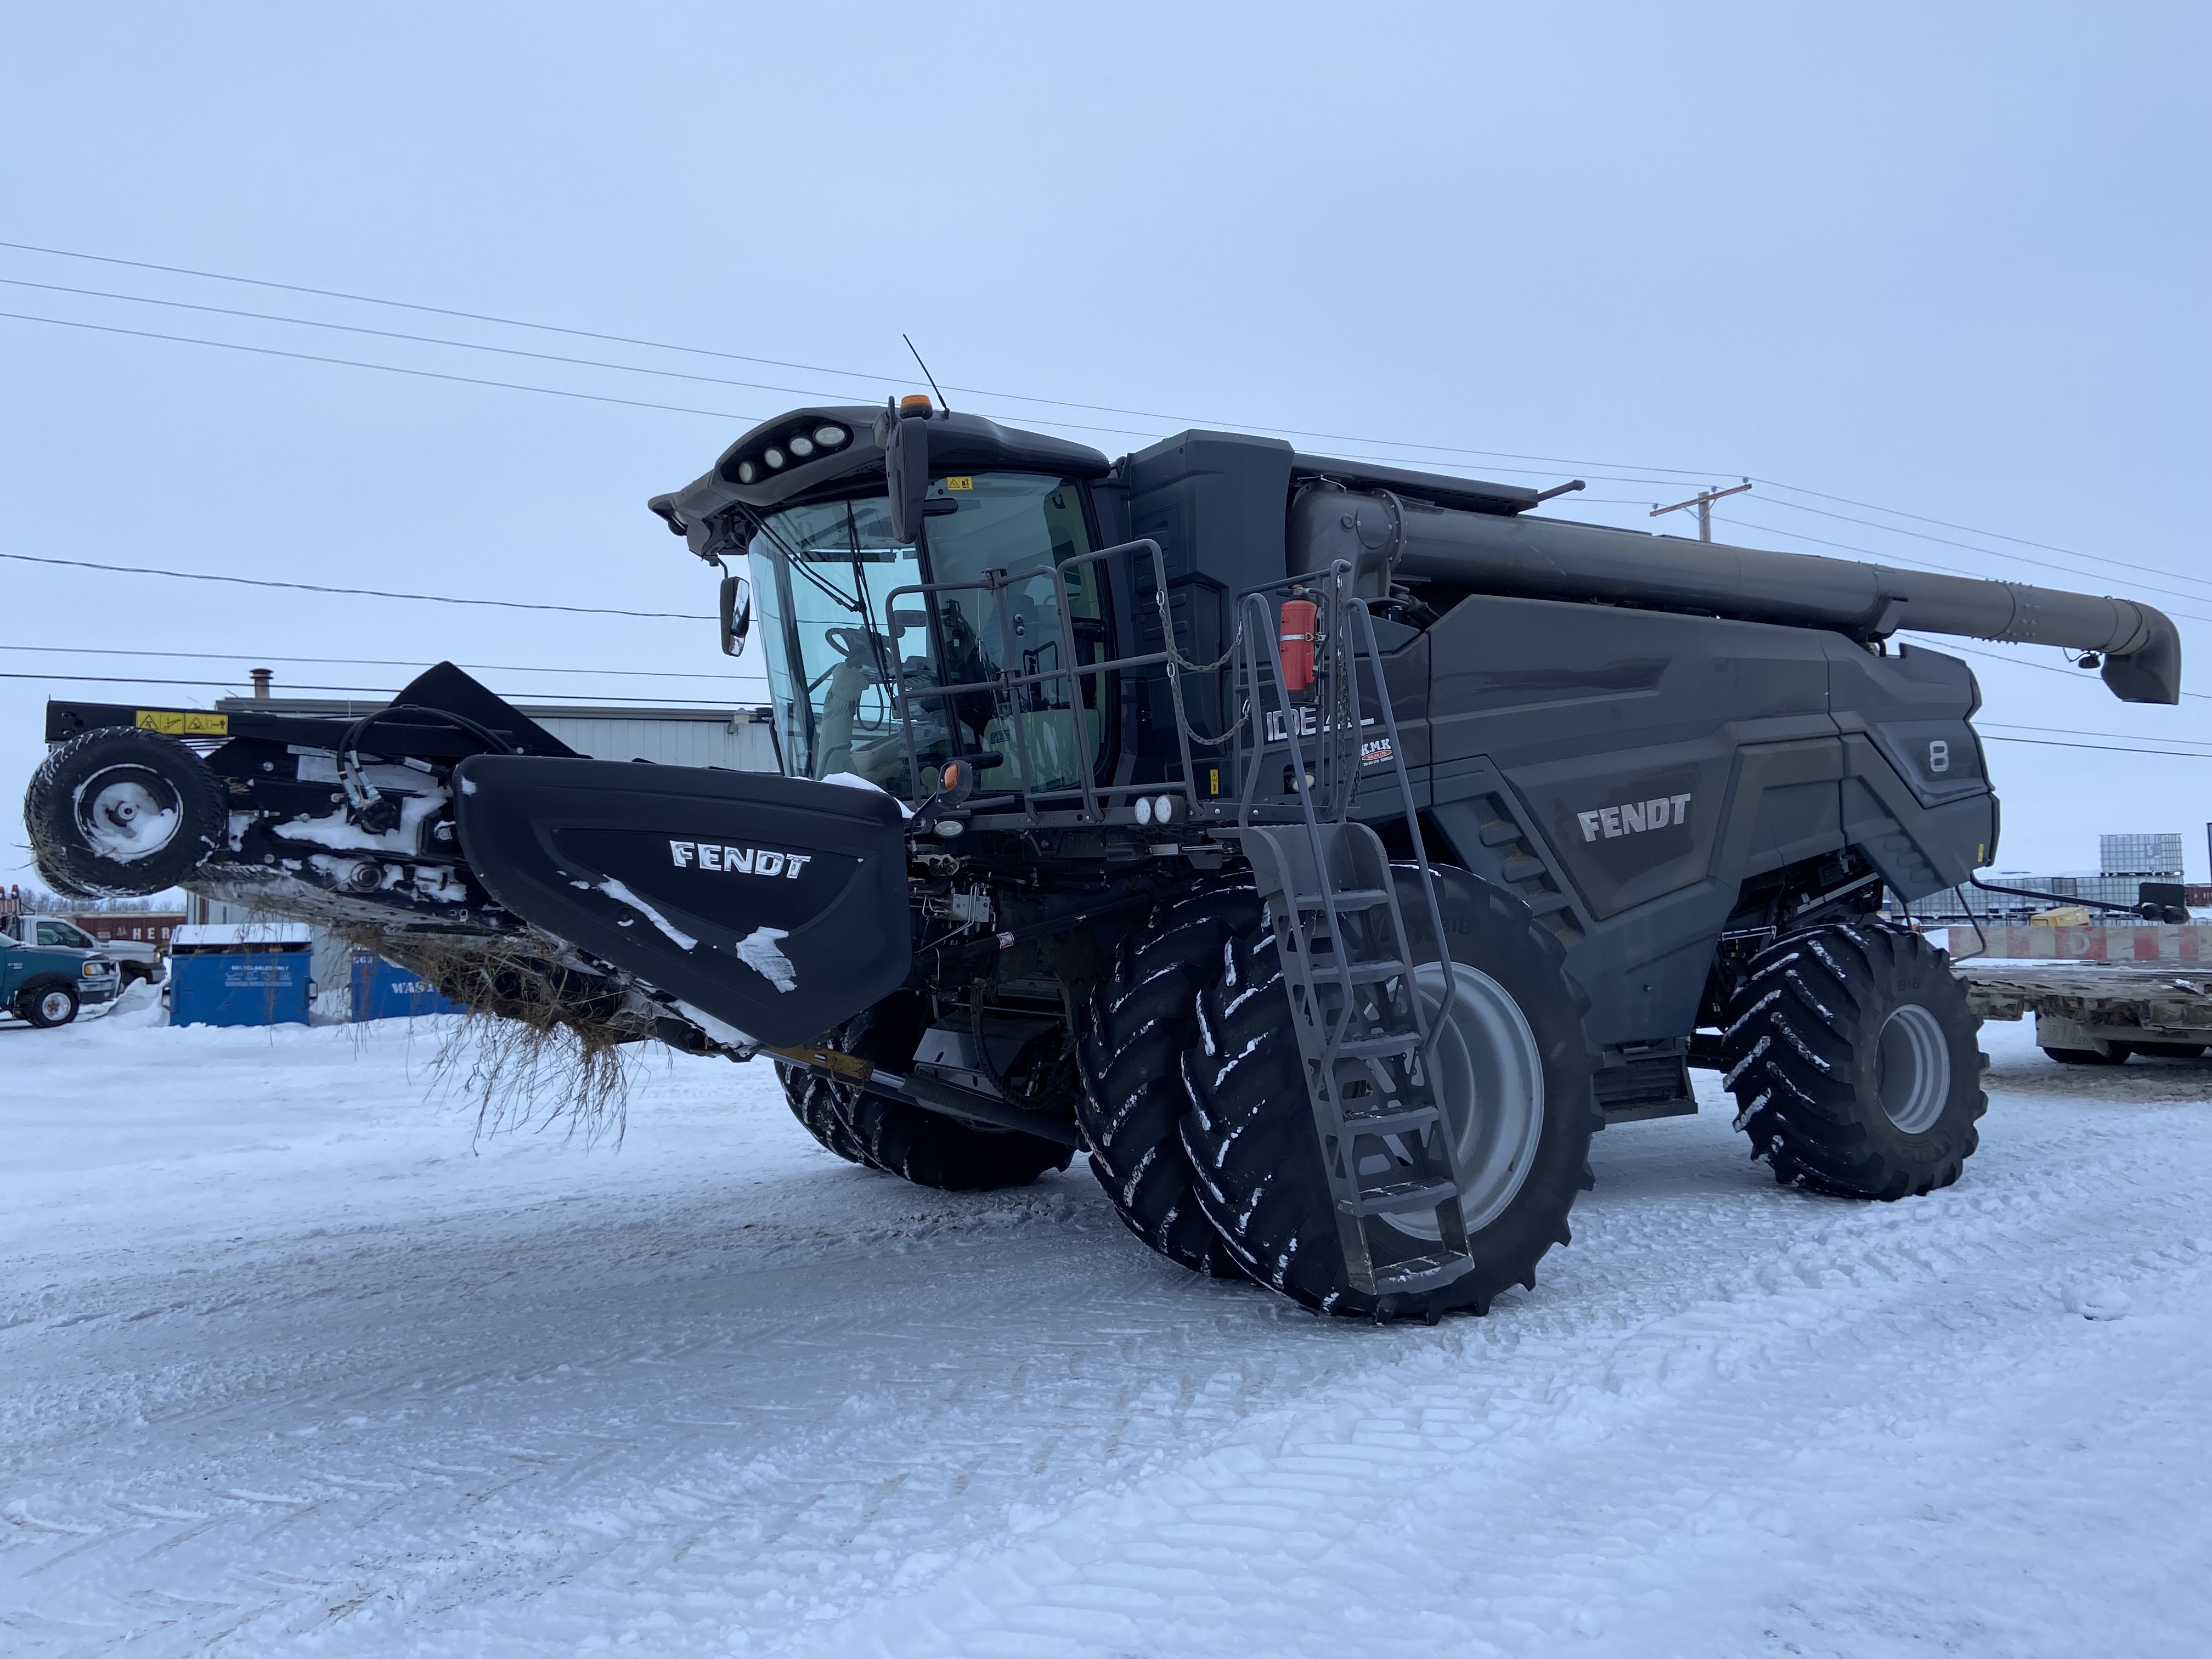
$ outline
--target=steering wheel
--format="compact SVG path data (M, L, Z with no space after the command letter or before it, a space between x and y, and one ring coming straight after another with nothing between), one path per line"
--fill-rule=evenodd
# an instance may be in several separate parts
M872 672L879 671L881 660L887 653L888 646L863 629L839 626L823 629L823 638L842 660L858 663Z

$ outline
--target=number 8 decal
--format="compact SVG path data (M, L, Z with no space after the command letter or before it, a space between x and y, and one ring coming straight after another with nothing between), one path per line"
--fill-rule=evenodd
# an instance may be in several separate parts
M1947 740L1940 739L1930 740L1928 748L1928 757L1929 769L1934 772L1941 773L1948 770L1950 763L1949 746Z

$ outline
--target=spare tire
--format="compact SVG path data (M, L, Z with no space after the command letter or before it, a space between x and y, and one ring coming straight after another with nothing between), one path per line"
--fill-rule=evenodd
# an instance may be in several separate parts
M25 800L25 823L41 878L58 890L78 897L144 895L175 885L226 842L228 821L225 787L194 752L178 741L139 728L117 727L88 732L53 749L32 780Z

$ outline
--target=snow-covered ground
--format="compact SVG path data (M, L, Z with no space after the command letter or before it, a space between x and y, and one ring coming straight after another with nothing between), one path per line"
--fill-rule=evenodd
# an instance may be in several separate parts
M1486 1319L1398 1329L1316 1319L1252 1289L1188 1278L1125 1237L1080 1167L1020 1193L941 1196L857 1170L817 1150L787 1115L767 1066L664 1057L641 1074L620 1149L539 1134L475 1139L466 1104L428 1093L434 1029L167 1030L139 989L115 1016L50 1033L0 1025L0 1651L11 1654L1180 1656L2200 1655L2212 1636L2212 1062L2063 1073L2028 1046L2028 1026L1990 1026L1992 1110L1965 1182L1925 1200L1863 1206L1781 1190L1747 1158L1714 1093L1705 1114L1603 1134L1571 1248Z

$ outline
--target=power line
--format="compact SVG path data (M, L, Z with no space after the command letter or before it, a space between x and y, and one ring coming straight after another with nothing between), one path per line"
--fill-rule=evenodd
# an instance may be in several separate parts
M2027 723L1996 721L1976 721L1974 729L1986 732L1990 729L2025 732L2052 736L2108 738L2130 742L2147 740L2184 743L2212 748L2212 739L2195 739L2138 732L2119 733L2067 728L2053 728Z
M232 691L241 684L234 680L213 680L173 678L109 676L0 671L0 679L32 681L42 683L186 687ZM538 702L611 702L630 707L629 701L606 694L520 691L495 695ZM349 685L300 684L285 688L287 696L293 691L341 692L390 699L396 692L387 688ZM732 708L736 700L663 697L653 699L659 704L720 709Z
M794 369L896 383L905 383L891 377L677 344L331 289L0 240L0 247L321 297L592 339Z
M271 348L100 324L0 311L0 318L148 339L160 340L324 364L371 369L417 378L539 393L580 400L721 419L757 422L762 416L665 404L654 402L524 384Z
M635 346L896 385L911 385L910 377L842 369L615 334L309 286L0 240L0 247L267 289ZM1150 411L956 385L951 389L974 396L1198 426L1245 424L1192 416ZM1565 467L1589 465L1554 458L1279 427L1258 427L1261 430L1340 442L1370 443L1474 457L1537 461ZM1700 470L1595 464L1616 470L1656 471L1694 477Z
M422 665L418 660L279 656L257 652L190 652L111 647L41 647L0 644L0 651L44 654L98 655L236 662L251 665L283 664L322 666L366 665L420 669ZM458 663L454 665L476 672L573 673L600 677L702 679L728 684L734 678L731 674L677 671L647 671L592 668L570 664L555 666Z
M0 241L0 246L40 254L250 286L441 316L690 355L787 368L882 384L903 384L906 377L831 368L615 334L316 287L10 241ZM410 341L453 349L480 350L620 372L690 380L706 383L777 392L801 397L813 395L803 389L685 374L642 366L612 363L474 343L372 329L356 325L52 284L37 283L17 279L0 279L17 285L137 303L155 305ZM718 418L751 421L761 417L719 411L701 410L636 399L625 399L548 387L523 385L346 359L331 358L190 337L160 334L18 313L1 313L18 319L83 328L267 355L472 384ZM1773 489L1948 529L2060 554L2076 560L2206 585L2205 579L2069 549L1847 498L1774 479L1760 478L1759 482ZM1636 470L1632 464L1601 463L1515 452L1502 452L1409 441L1253 424L1255 429L1336 442L1363 443L1478 459L1532 461L1553 466L1585 469L1594 466ZM1139 410L957 385L952 389L977 397L1164 422L1216 425L1225 423L1208 418ZM1777 504L1789 510L1816 514L1996 557L1995 550L1893 526L1875 523L1778 499ZM1121 436L1146 437L1154 433L1043 419L1038 423L1073 431L1099 432ZM1698 470L1651 465L1640 470L1681 477L1698 476ZM2073 574L2089 574L2071 567L2029 559L2029 562ZM1753 526L1784 536L1796 533L1768 526ZM1621 482L1669 482L1622 478ZM1850 544L1830 543L1826 544L1846 547ZM1368 457L1380 460L1397 458Z
M1985 733L1985 741L2112 752L2144 754L2191 758L2212 759L2212 755L2194 751L2118 746L2108 744L2012 737Z
M468 341L267 313L0 276L0 284L241 319L368 336L375 337L722 386L781 392L801 397L828 396L811 389L740 380Z
M1759 478L1757 482L1820 499L1961 532L1993 538L2093 561L2118 563L2123 562L2107 560L2102 556L2084 554L2074 550L1993 531L1960 525L1902 510L1865 502L1778 481ZM2161 574L2174 575L2179 573L2159 571ZM2130 566L2136 568L2151 569L2151 567ZM1911 534L1915 532L1899 531L1895 533ZM2181 577L2192 580L2202 579ZM1800 508L1809 512L1816 509Z
M0 559L35 564L337 595L496 608L650 619L714 621L713 617L687 613L668 613L372 590L112 564L0 551Z
M1739 519L1735 521L1747 527L1811 544L1858 553L1877 561L1899 563L1944 574L1949 574L1973 580L1987 580L1971 572L1936 564L1926 560L1910 559L1899 555L1887 555L1852 544L1847 544L1798 532ZM2160 605L2166 615L2201 622L2212 622L2212 617ZM2117 585L2148 588L2151 585L2142 582L2122 581ZM2044 562L2022 558L2022 562L2033 563ZM1991 551L1990 557L2019 556L2000 556Z
M1957 652L2035 671L2059 674L2078 681L2081 671L2033 661L1998 652L1960 644L1946 636L1919 635L1920 641L1932 649L1942 652ZM2212 701L2212 695L2185 690L2180 695L2185 698Z
M2063 571L2071 574L2086 574L2078 568L2028 557L2017 553L2008 553L1920 532L1905 529L1798 503L1776 499L1774 504L1787 510L1796 511L1876 529L1887 533L1910 537L1993 557L2003 557L2045 568ZM2116 568L2135 570L2168 580L2178 580L2212 587L2212 580L2100 556L2075 554L2070 556L2097 563L2109 564Z

